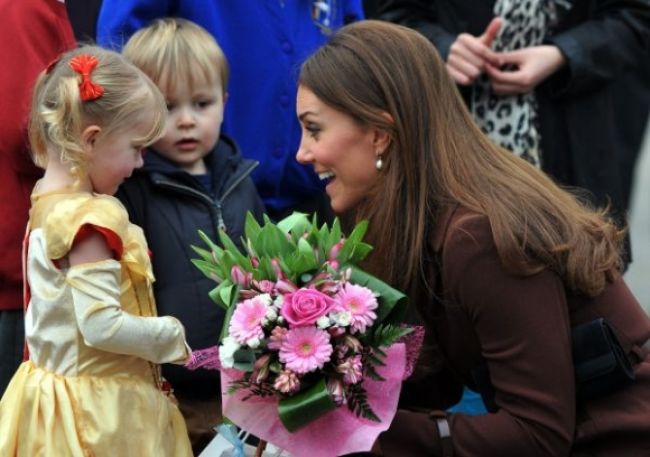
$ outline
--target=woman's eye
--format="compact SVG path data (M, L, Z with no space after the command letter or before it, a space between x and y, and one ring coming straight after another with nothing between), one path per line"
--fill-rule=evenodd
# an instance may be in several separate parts
M309 133L309 134L312 138L316 138L317 137L319 132L320 132L320 128L312 124L307 124L305 127L305 128Z

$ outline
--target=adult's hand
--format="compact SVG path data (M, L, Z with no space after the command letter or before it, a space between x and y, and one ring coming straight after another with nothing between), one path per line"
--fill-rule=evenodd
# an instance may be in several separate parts
M502 95L510 95L530 92L539 84L561 68L566 62L565 57L557 47L552 45L540 45L497 54L500 65L495 65L490 62L486 62L485 69L491 80L491 85L494 93ZM504 66L516 69L512 70L500 70Z
M501 64L497 54L491 48L492 42L497 35L502 25L502 19L496 16L488 25L483 34L477 37L466 33L460 34L451 46L449 52L447 59L446 66L448 72L458 85L470 85L486 70L486 63L489 63L498 68Z

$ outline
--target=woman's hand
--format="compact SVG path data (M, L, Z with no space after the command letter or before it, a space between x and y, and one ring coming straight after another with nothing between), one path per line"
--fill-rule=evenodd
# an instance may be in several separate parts
M495 16L487 27L482 35L478 37L465 33L459 35L450 48L446 64L447 71L458 85L470 85L485 71L487 62L495 67L499 67L501 63L497 55L491 48L492 43L499 31L502 24L502 19Z
M530 92L539 84L566 64L566 60L558 47L551 45L540 45L497 54L501 66L515 67L515 70L502 70L488 61L485 66L486 71L490 78L493 91L500 95L510 95Z

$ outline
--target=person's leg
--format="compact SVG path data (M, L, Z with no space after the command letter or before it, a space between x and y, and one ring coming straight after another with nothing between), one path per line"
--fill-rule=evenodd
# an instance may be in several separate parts
M0 396L2 395L22 360L24 345L24 314L22 310L0 310Z
M203 451L217 434L213 428L222 422L221 407L221 398L217 397L202 399L193 398L179 393L174 393L179 403L179 408L185 420L194 455L197 456Z

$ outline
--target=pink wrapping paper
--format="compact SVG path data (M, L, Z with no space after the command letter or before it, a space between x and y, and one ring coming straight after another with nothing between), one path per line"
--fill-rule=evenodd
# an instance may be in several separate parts
M226 391L230 382L239 378L239 373L234 370L221 370L221 378L223 414L237 425L256 436L285 450L295 457L333 457L348 453L369 451L380 433L388 428L395 414L406 367L406 351L403 343L397 343L388 348L384 367L378 367L378 372L387 380L379 381L368 379L363 381L367 391L369 404L382 422L376 422L357 417L344 405L324 415L292 433L285 429L278 416L277 407L277 399L252 397L245 401L241 399L250 394L246 391L241 391L229 396Z

